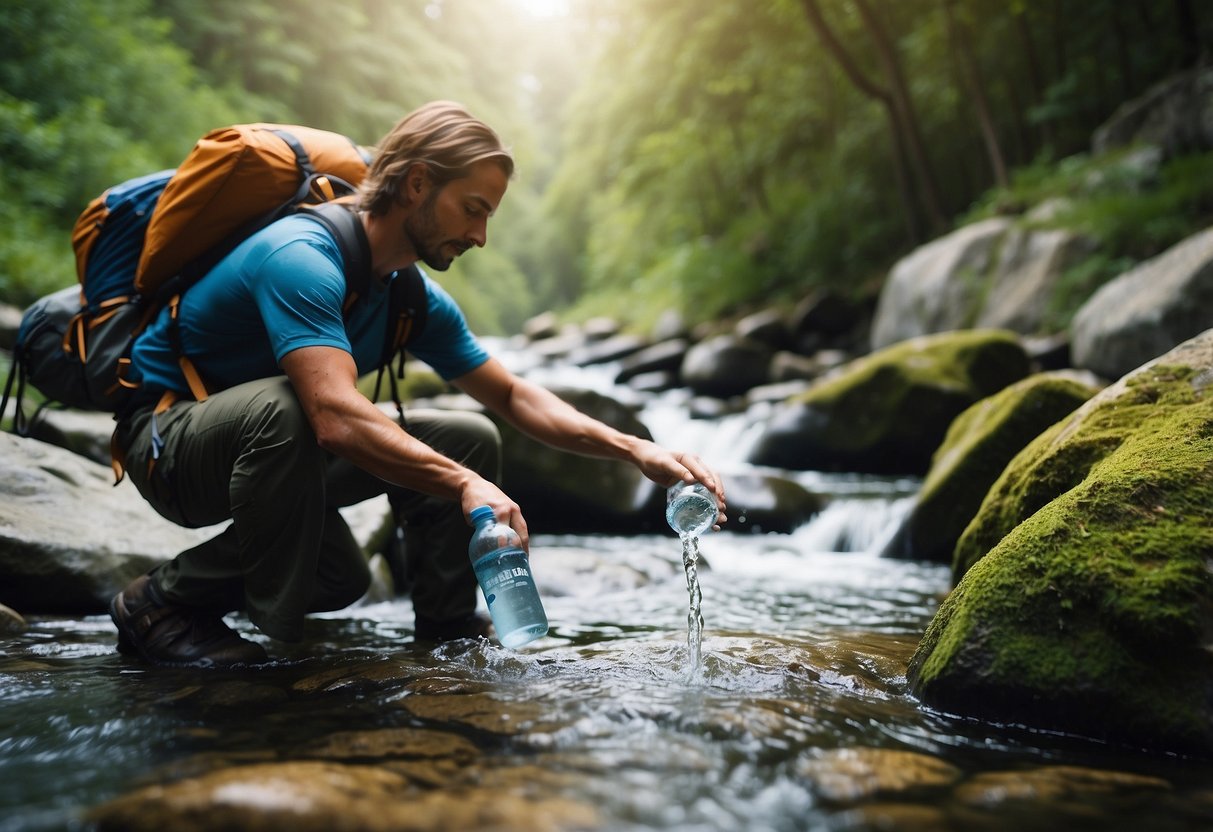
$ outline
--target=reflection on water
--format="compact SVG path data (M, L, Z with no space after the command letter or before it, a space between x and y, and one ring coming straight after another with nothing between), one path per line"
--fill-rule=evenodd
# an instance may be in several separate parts
M449 738L443 777L494 783L512 767L545 789L593 807L602 829L845 829L1196 828L1213 817L1207 767L1188 761L1142 756L1083 739L957 719L922 708L906 690L904 667L948 583L947 567L881 558L868 551L812 551L813 530L788 536L706 535L699 575L706 618L700 673L687 677L694 660L686 638L687 597L676 538L537 538L532 545L537 576L556 575L559 563L580 554L651 576L651 584L596 583L546 599L551 634L518 653L487 642L457 642L431 651L412 647L408 601L363 606L310 620L304 644L265 643L279 662L259 671L190 672L144 668L115 654L113 628L104 617L36 620L29 634L0 643L0 830L70 828L77 811L138 788L248 763L316 759L399 765L401 731ZM1088 770L1135 773L1165 780L1165 789L1090 788ZM890 754L899 778L923 782L885 795L887 776L861 768ZM935 760L949 775L937 783L922 760Z

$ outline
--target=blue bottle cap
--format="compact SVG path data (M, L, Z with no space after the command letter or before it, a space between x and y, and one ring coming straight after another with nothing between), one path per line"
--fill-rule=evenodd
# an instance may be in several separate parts
M476 508L471 512L470 517L472 524L477 524L487 518L491 518L495 519L495 514L493 510L490 506L485 505Z

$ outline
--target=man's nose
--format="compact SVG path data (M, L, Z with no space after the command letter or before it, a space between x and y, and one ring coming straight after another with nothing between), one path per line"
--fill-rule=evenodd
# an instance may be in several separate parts
M482 221L472 226L468 236L469 240L478 247L484 247L487 242L487 221Z

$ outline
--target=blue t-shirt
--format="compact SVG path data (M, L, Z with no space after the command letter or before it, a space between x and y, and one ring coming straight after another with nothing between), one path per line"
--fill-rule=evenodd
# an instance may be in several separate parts
M178 323L181 345L211 390L225 389L252 380L283 374L278 363L287 353L305 346L332 346L352 354L360 376L378 368L384 342L389 294L386 285L374 280L369 298L358 301L347 318L341 314L347 288L340 250L327 228L303 214L281 220L248 238L181 297ZM448 381L479 367L489 356L468 329L464 315L448 293L422 272L429 302L425 328L407 349ZM144 390L190 392L169 337L169 309L165 309L137 340L132 351L132 379L142 383Z

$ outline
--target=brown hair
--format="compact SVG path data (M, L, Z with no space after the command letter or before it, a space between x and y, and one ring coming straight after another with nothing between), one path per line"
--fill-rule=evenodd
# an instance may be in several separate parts
M458 103L447 101L434 101L420 107L402 118L377 146L375 158L359 190L360 206L374 214L384 214L397 199L401 181L412 165L425 164L435 185L440 187L453 180L466 176L473 165L488 158L497 162L509 178L514 174L514 160L495 132L483 122L473 117Z

